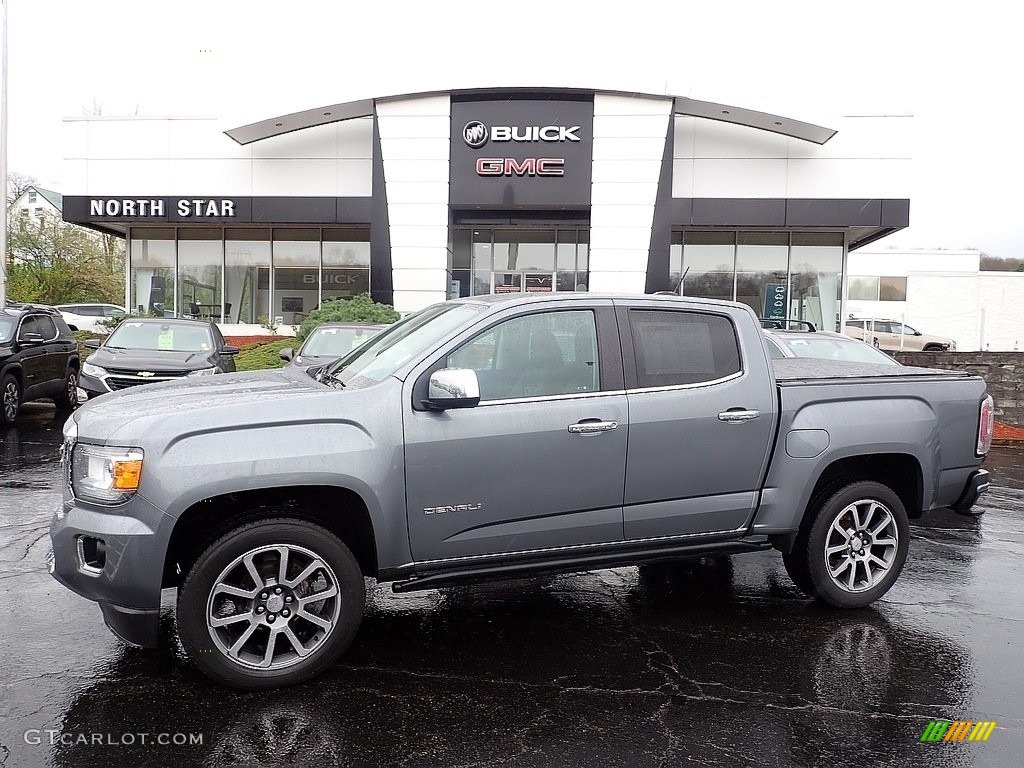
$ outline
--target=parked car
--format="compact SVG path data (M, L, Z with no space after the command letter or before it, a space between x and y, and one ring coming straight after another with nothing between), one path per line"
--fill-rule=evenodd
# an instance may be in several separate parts
M88 331L96 333L105 333L109 330L98 323L102 320L125 315L127 312L124 307L111 304L104 304L100 303L90 304L80 303L82 304L62 304L55 307L61 314L72 331Z
M764 330L769 354L773 359L796 358L810 358L897 366L901 364L880 350L844 335L829 332L776 329L778 330Z
M14 423L23 403L40 399L51 399L59 408L72 409L77 405L79 366L78 344L59 312L52 308L27 304L7 303L0 311L0 424L7 425Z
M316 365L322 365L348 354L388 326L380 324L350 323L325 323L314 328L304 341L296 355L291 347L280 350L280 358L293 365L307 368Z
M186 377L206 376L235 371L234 355L239 351L236 347L228 346L216 324L210 321L158 318L140 318L123 321L104 341L92 340L86 342L86 347L97 350L82 365L80 385L90 399L108 393L139 385L168 381Z
M844 324L843 334L868 343L879 349L891 351L956 351L955 339L924 334L905 324L898 321L882 319L859 318L847 320Z
M366 576L402 592L543 572L587 570L698 556L777 550L798 588L836 607L863 607L885 595L902 571L911 539L908 520L946 506L966 514L989 483L981 464L991 442L993 403L980 376L963 372L806 359L769 360L761 326L746 305L679 297L540 293L481 296L435 304L394 324L345 357L318 370L287 367L137 389L83 405L65 425L63 497L51 526L52 574L65 586L99 603L108 627L133 645L157 645L162 588L177 588L176 628L196 667L220 683L248 690L298 683L332 666L353 639L363 614Z

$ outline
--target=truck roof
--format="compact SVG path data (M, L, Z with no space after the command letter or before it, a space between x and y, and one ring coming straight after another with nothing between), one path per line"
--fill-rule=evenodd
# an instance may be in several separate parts
M699 304L710 306L747 307L743 303L723 300L660 294L646 294L579 292L560 292L526 293L518 292L514 293L481 295L453 300L453 302L489 305L500 304L504 306L533 304L549 301L576 301L587 302L595 299L608 300L635 300L640 299L672 304L684 303L688 305Z

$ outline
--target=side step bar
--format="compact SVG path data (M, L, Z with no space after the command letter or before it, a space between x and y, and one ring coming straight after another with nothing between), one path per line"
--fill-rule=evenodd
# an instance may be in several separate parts
M619 567L709 556L761 551L773 548L765 537L758 538L663 547L642 552L611 552L582 556L511 562L489 566L468 567L460 569L432 572L392 583L392 591L401 593L469 583L529 577L542 574L578 572L613 567Z

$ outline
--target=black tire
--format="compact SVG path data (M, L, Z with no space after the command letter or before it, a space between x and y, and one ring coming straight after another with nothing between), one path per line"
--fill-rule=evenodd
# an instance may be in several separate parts
M844 608L864 607L882 597L891 587L902 571L909 548L910 531L906 511L899 497L887 486L871 481L859 481L844 485L831 493L818 495L808 507L806 525L797 538L792 551L783 558L787 571L800 589L834 606ZM829 555L825 547L843 545L845 533L853 533L846 541L847 549ZM891 517L889 523L868 541L869 532L886 519L885 512ZM829 563L840 574L835 579L829 572ZM843 523L833 530L833 524L841 518ZM863 522L863 526L854 525L855 518ZM877 561L884 561L881 571ZM846 585L852 578L852 586Z
M75 368L69 368L64 381L62 393L53 399L59 410L72 410L78 406L78 370Z
M922 351L929 352L936 352L945 351L941 345L929 344L924 346Z
M23 395L20 383L13 374L5 374L0 381L0 424L9 425L14 423L20 410Z
M275 518L245 524L216 540L195 560L178 592L177 627L182 643L195 665L204 673L221 684L243 690L257 690L292 685L316 676L335 662L350 644L361 622L365 599L365 586L361 569L348 547L333 534L315 523L295 519ZM336 582L337 597L322 602L336 614L326 635L319 636L313 624L303 617L304 601L317 592L302 592L303 582L294 588L280 582L286 593L278 599L273 596L276 568L270 546L289 547L289 568L304 568L302 557L310 553L326 564L326 570L315 570L316 581ZM234 568L245 568L243 557L258 551L253 564L259 569L267 586L261 588L251 576L244 589L256 585L261 592L250 598L226 598L231 608L226 617L247 616L228 628L213 629L207 623L208 608L217 613L211 590L227 581L218 581L238 559L243 563ZM283 667L258 669L251 654L247 663L241 656L247 647L266 648L263 637L274 637L275 649L280 647ZM273 633L287 628L293 636L312 644L307 656L299 659L289 638ZM237 638L249 631L238 660L231 658L225 646L238 640L225 634L241 626ZM236 611L234 600L246 600L249 606ZM291 614L282 601L294 595ZM267 654L272 661L280 655L272 650ZM270 594L270 600L261 600L261 594Z

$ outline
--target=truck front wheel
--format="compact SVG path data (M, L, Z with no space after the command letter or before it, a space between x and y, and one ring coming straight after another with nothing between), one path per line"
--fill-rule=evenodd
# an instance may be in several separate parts
M179 590L177 613L178 631L186 651L200 670L223 685L249 690L291 685L317 675L337 660L353 639L362 617L365 595L363 576L354 555L334 534L311 522L280 518L258 521L241 526L212 543L197 559Z
M909 525L905 508L897 495L888 487L877 482L862 481L849 484L828 495L817 507L807 510L810 517L797 539L791 552L784 556L785 567L800 588L837 607L849 608L866 606L883 596L897 579L905 563L909 546Z

